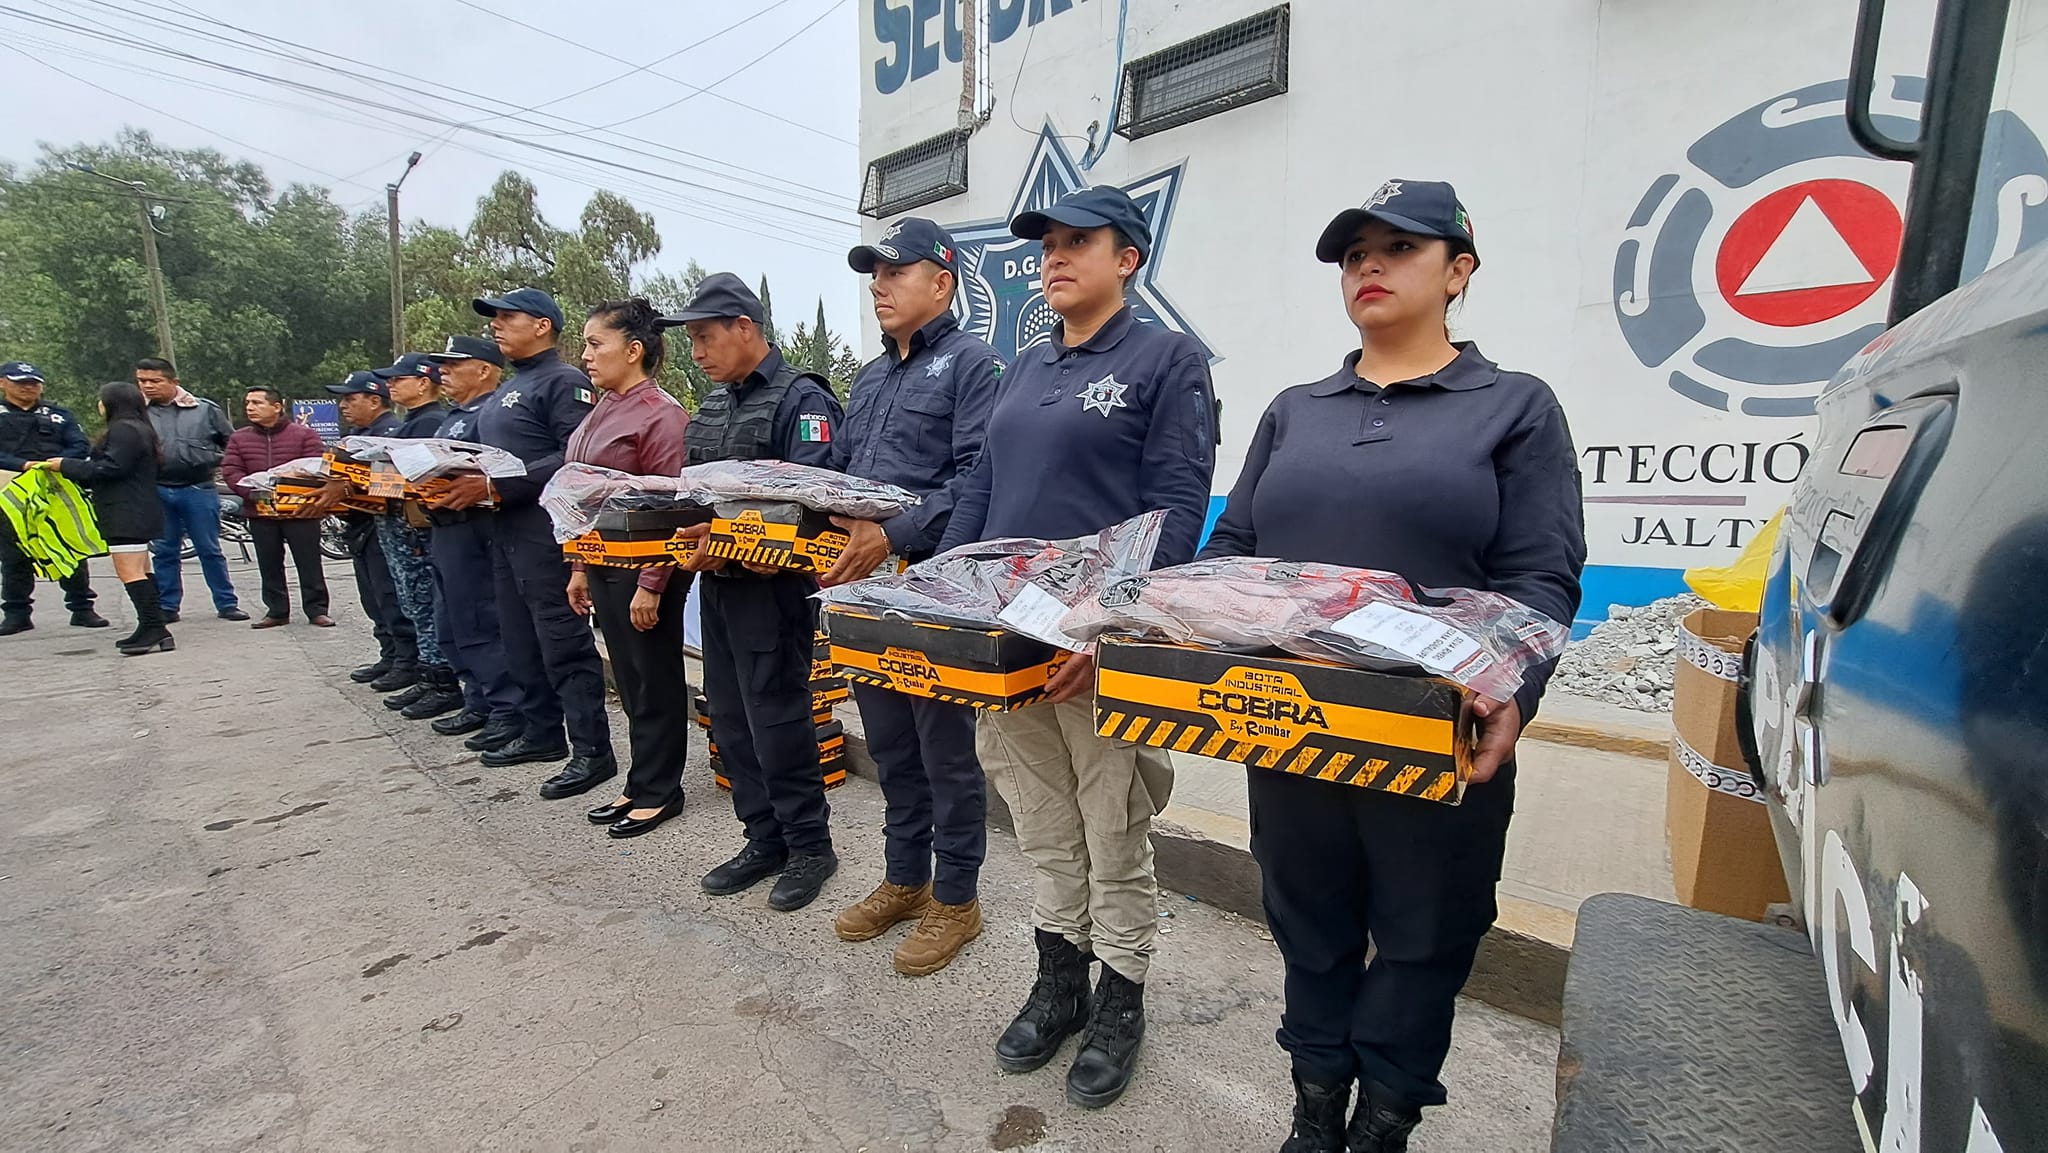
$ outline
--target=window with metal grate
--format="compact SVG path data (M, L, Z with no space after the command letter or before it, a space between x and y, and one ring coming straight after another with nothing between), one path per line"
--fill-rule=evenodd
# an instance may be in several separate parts
M1133 140L1288 91L1288 58L1289 6L1282 5L1133 61L1126 67L1116 132Z
M868 166L859 211L865 215L880 218L967 192L968 132L954 129L872 161Z

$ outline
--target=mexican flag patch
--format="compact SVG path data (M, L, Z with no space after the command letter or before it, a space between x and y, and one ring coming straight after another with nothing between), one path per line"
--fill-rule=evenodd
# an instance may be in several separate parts
M595 405L595 398L593 389L589 387L579 386L575 388L575 395L578 402L591 405Z
M821 414L800 414L798 427L799 439L805 443L829 443L831 439L831 431L829 418Z

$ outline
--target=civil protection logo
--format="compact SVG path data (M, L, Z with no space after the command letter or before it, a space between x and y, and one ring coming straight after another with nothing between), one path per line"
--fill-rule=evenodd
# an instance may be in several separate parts
M1897 195L1881 189L1904 187L1906 167L1872 158L1851 139L1843 122L1848 82L1839 80L1801 88L1755 105L1708 132L1687 149L1685 170L1663 174L1650 184L1628 221L1614 261L1612 298L1616 322L1635 357L1647 368L1665 371L1668 388L1706 408L1763 417L1811 416L1820 389L1848 359L1881 333L1902 231ZM1966 280L2048 237L2048 151L2018 115L2001 109L1990 116L1965 256ZM1875 119L1894 138L1914 138L1919 126L1905 114L1924 99L1924 79L1896 75Z
M1058 317L1044 300L1037 267L1041 242L1018 239L1009 232L1009 221L1022 212L1045 208L1061 197L1088 184L1049 123L1041 131L1010 208L1001 218L946 226L956 242L962 290L956 305L962 329L994 346L1004 362L1014 363L1020 352L1048 339ZM1129 291L1132 308L1140 322L1159 324L1202 340L1155 282L1168 246L1176 198L1186 166L1183 162L1122 186L1145 214L1154 237L1151 254L1132 279Z

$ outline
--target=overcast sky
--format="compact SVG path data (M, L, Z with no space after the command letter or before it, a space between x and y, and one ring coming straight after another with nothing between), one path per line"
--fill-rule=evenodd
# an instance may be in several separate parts
M275 183L323 183L352 211L377 206L414 149L427 155L403 187L403 218L460 228L499 172L515 167L536 183L547 219L571 227L594 186L615 190L655 216L664 243L655 267L678 270L688 261L771 280L779 322L809 320L821 295L832 327L859 348L859 286L843 257L857 236L857 38L853 0L651 0L626 4L514 0L0 0L0 74L7 77L9 115L0 119L0 155L25 168L41 145L108 141L125 125L143 127L168 145L208 146L262 165ZM223 71L177 53L291 81L297 88Z

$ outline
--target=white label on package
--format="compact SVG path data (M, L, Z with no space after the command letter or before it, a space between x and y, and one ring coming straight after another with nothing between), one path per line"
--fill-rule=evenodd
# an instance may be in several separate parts
M1470 636L1434 618L1380 602L1367 605L1336 622L1332 627L1335 631L1408 658L1431 672L1456 678L1490 659Z
M1083 644L1059 631L1056 625L1068 611L1067 606L1034 584L1026 583L997 618L1014 631L1071 651L1079 651Z
M409 480L416 480L427 474L439 460L431 447L422 445L404 445L389 450L389 462Z

